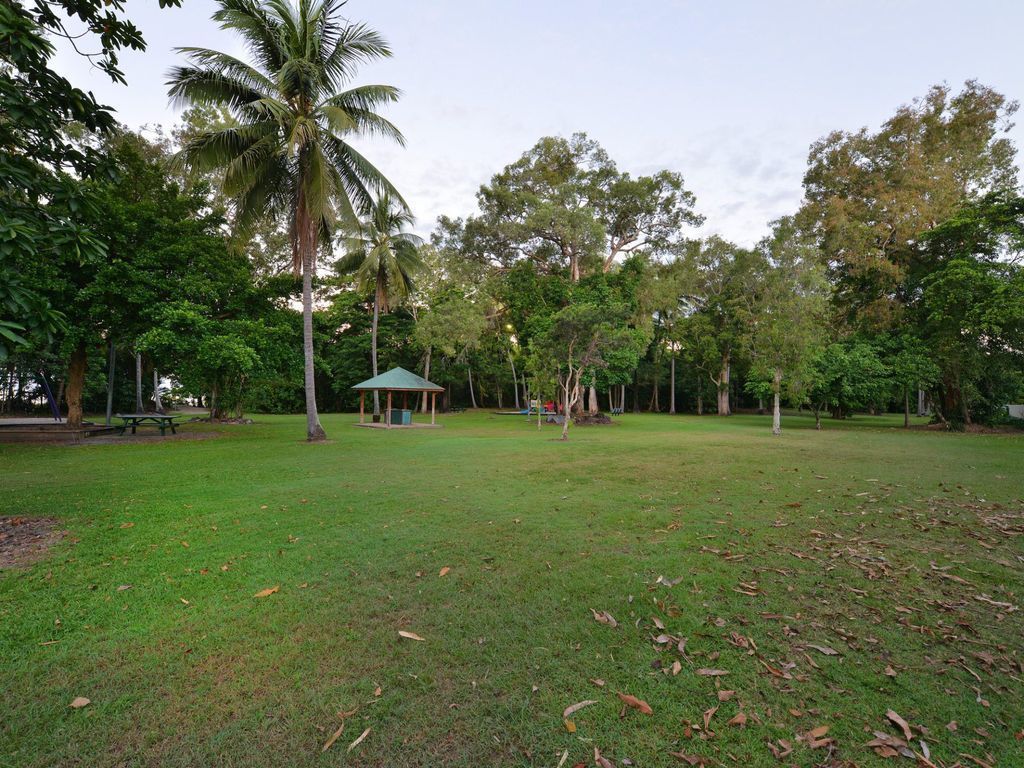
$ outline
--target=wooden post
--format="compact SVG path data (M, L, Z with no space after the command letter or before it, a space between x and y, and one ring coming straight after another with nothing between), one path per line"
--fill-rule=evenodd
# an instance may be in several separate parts
M392 391L388 391L387 402L386 424L387 428L391 428L392 395Z
M364 423L365 404L365 391L360 390L360 416L359 423L362 424Z
M431 399L431 423L433 426L436 422L436 392L432 392Z

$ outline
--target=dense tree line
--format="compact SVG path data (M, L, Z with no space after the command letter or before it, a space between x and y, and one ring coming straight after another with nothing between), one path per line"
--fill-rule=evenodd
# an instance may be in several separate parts
M358 66L391 53L377 32L340 20L333 0L292 8L243 0L221 0L216 19L243 36L250 61L195 48L171 75L171 94L189 108L171 135L118 128L111 114L49 70L45 31L60 28L61 14L78 13L104 41L104 67L117 79L116 50L142 46L141 35L117 13L69 2L3 7L1 168L13 182L0 195L0 396L7 410L32 407L41 375L49 376L73 423L113 402L120 411L184 400L205 405L213 417L306 410L310 439L324 436L316 413L354 408L353 383L398 364L445 386L444 406L519 408L540 399L581 418L599 411L730 413L742 409L772 410L777 433L784 404L837 418L897 408L909 416L923 398L936 420L952 428L1006 419L1004 405L1024 398L1024 215L1013 146L1004 133L1017 105L975 81L955 92L943 85L899 110L876 131L833 132L811 146L800 209L770 224L765 239L751 247L693 234L702 221L697 199L674 169L637 177L620 169L599 143L584 134L542 138L479 188L477 213L464 218L441 217L427 242L412 234L414 219L400 193L351 143L361 135L402 136L378 111L400 95L392 87L352 85Z

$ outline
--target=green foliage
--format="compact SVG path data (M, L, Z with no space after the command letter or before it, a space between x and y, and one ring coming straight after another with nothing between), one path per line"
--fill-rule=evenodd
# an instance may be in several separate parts
M101 152L71 138L77 128L108 135L116 127L111 111L50 68L55 49L48 36L69 37L66 25L74 18L84 29L75 38L99 50L90 56L91 62L116 81L124 82L123 73L117 68L120 49L145 50L142 34L123 16L124 2L117 0L102 5L90 0L32 0L24 3L0 3L0 128L0 248L0 352L4 358L18 347L45 346L61 327L62 314L30 282L17 279L31 261L74 257L86 263L103 257L103 244L79 221L79 214L92 206L87 190L77 179L110 177ZM161 7L178 5L181 0L160 0Z
M890 385L889 372L875 348L868 343L856 339L847 342L830 344L813 357L804 373L803 391L806 395L806 400L817 415L823 409L830 410L834 418L848 417L854 411L875 407L887 400Z

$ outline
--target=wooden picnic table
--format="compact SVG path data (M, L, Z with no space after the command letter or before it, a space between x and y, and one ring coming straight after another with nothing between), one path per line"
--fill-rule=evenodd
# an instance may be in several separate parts
M175 420L181 418L180 416L155 413L132 413L128 414L115 414L116 418L122 419L122 423L119 428L119 434L123 435L127 428L131 427L131 433L136 434L137 427L151 425L159 428L161 436L165 436L165 430L170 428L172 434L176 434L176 427Z

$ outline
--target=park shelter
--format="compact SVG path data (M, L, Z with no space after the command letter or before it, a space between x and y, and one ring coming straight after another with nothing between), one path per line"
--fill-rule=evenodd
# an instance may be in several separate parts
M396 367L384 373L362 382L351 388L360 392L360 414L359 425L368 427L389 428L436 427L436 397L438 392L443 392L444 388L400 367ZM383 423L365 422L365 394L374 390L387 396ZM416 409L417 396L421 393L429 393L431 397L431 421L429 425L412 423L412 414ZM401 397L401 408L396 408L396 396ZM413 395L413 409L408 408L410 394Z

